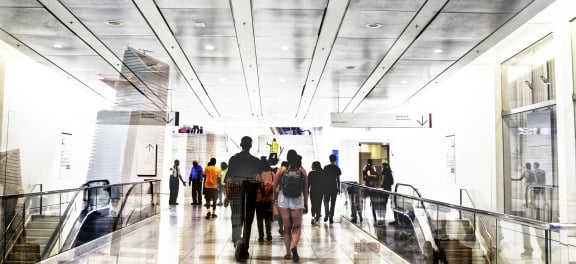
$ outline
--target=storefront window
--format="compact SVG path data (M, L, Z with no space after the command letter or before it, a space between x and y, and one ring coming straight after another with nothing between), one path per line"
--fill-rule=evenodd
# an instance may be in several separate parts
M554 80L554 60L550 51L551 43L554 38L550 35L502 64L503 131L504 153L504 171L505 213L516 215L548 222L558 221L558 196L556 130L556 116Z

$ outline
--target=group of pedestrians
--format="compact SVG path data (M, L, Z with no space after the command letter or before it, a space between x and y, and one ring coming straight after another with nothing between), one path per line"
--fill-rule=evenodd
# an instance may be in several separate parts
M336 155L329 155L330 164L322 168L320 161L315 161L312 163L311 170L309 177L309 188L311 204L312 224L318 224L322 216L321 211L322 201L324 205L324 217L323 221L332 224L334 221L334 214L336 198L340 191L340 180L341 170L336 164Z
M206 202L205 206L209 209L212 205L212 212L208 214L206 218L216 218L215 209L217 205L223 205L223 194L225 182L225 176L227 172L227 163L223 162L217 167L215 158L211 158L205 169L196 161L193 161L188 180L188 184L191 188L192 200L191 205L202 205L202 194ZM180 180L185 188L186 184L183 178L179 167L180 163L179 160L174 160L174 163L171 169L170 184L169 182L170 191L169 205L178 205L176 200L179 190L179 182Z
M216 159L212 157L205 170L194 160L188 183L192 188L192 205L202 205L200 194L204 194L208 211L206 219L217 217L215 213L216 204L220 186L225 193L223 205L231 208L232 241L235 248L235 260L242 261L249 258L249 243L251 235L251 227L256 214L258 231L258 241L272 240L271 229L273 217L273 209L277 204L277 210L280 216L279 221L279 230L283 238L285 249L284 259L298 262L300 258L298 252L298 243L300 239L303 215L308 212L309 191L311 194L313 223L319 223L321 215L321 204L323 199L325 208L324 222L333 221L336 198L340 190L340 178L341 172L336 163L336 155L329 155L330 164L322 168L319 161L313 161L310 177L302 164L302 158L293 148L287 152L286 161L275 170L270 166L278 160L267 160L265 156L259 159L250 154L252 139L246 136L241 139L241 151L230 158L228 164L222 163L219 169L216 165ZM170 180L170 204L176 204L179 180L186 186L180 174L179 161L175 159Z

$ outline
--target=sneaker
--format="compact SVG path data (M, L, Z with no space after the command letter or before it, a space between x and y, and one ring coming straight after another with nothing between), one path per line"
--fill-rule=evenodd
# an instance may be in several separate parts
M293 262L299 262L299 257L296 247L295 247L291 249L292 254L292 258Z
M259 237L258 240L258 242L264 242L264 241L263 237Z
M267 241L272 241L272 236L273 235L269 234L267 236Z
M329 219L329 223L332 224L334 223L333 219L331 216Z
M211 215L211 214L212 213L208 212L205 218L208 219L210 219Z
M355 218L353 218L349 221L352 223L357 223L357 219Z
M363 222L363 219L362 215L359 215L359 218L360 222Z
M217 215L213 213L211 215L212 218L217 218Z
M312 219L311 221L311 225L314 225L315 223L315 219Z
M325 218L324 216L324 222L327 222L329 219L327 215Z

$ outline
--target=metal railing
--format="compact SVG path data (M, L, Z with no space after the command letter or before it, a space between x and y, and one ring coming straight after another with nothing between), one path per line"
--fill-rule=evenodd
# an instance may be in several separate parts
M550 223L518 216L500 213L423 198L416 189L411 191L413 195L376 189L352 183L343 182L342 190L352 187L358 192L387 194L392 203L388 210L399 211L406 209L416 211L423 208L427 213L421 213L422 219L430 217L430 228L433 232L435 241L438 248L433 252L433 259L426 255L430 252L409 249L416 248L417 241L415 231L408 225L397 224L399 215L395 214L393 219L389 216L385 219L387 224L382 226L364 217L365 222L356 222L355 225L382 242L386 246L411 263L436 263L443 258L448 258L448 262L475 262L475 260L450 260L449 252L456 246L461 246L466 252L466 256L481 258L487 263L508 263L512 262L549 263L559 263L563 254L559 254L561 250L571 251L574 247L560 240L560 232L575 232L576 224L566 223ZM458 225L462 225L462 230L469 230L458 234L450 234L441 236L437 230L452 228L445 226L447 221L458 220L463 215L471 215L473 219L483 219L470 224L474 227L464 228L465 223L454 221ZM344 191L340 195L343 201L341 211L343 217L349 219L350 205L350 196ZM486 237L491 250L482 254L473 252L480 251L478 238L475 233L486 233L481 237ZM402 201L402 204L411 204L413 207L405 207L400 210L394 210L397 204L393 201ZM364 196L359 204L367 205L370 197ZM391 225L393 220L396 225Z
M23 205L21 210L27 210L21 214L27 214L26 219L35 215L50 216L59 219L57 224L41 255L41 259L45 259L68 249L64 245L73 245L70 241L79 231L80 227L76 225L78 219L86 208L91 207L91 210L105 209L112 206L109 194L104 198L98 195L92 198L85 195L89 193L112 193L111 188L115 189L114 195L116 200L122 202L126 200L136 200L141 199L136 203L131 203L131 206L140 206L140 208L132 208L132 210L140 210L148 212L131 223L139 221L159 213L159 192L160 180L151 180L149 181L89 187L77 188L53 191L0 196L0 202L5 205L10 201L23 201ZM139 188L134 186L146 186L139 189L152 190L154 191L145 191L138 195L137 199L131 197L127 190L130 188ZM4 234L2 238L6 241L7 236L11 235L10 226L4 225ZM2 243L2 249L5 260L9 252L8 244ZM26 221L23 219L19 221L25 229ZM8 207L4 206L0 209L5 214ZM121 229L127 225L117 226L116 229ZM41 205L41 208L37 208L36 205ZM123 214L119 211L117 215ZM30 204L35 206L29 207Z

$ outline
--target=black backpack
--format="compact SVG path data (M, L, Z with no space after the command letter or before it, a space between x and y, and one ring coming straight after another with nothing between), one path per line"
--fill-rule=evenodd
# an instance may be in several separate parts
M292 198L301 196L302 191L303 181L303 177L298 167L294 166L289 166L282 174L281 185L281 189L284 196Z

